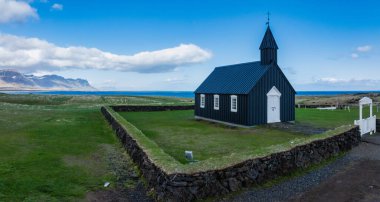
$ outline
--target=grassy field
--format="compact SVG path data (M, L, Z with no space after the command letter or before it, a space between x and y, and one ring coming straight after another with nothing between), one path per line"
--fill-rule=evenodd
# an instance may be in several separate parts
M380 94L378 93L359 93L357 94L351 94L335 96L296 96L296 101L295 99L296 104L307 105L314 105L318 106L321 105L325 105L336 106L337 104L342 105L357 105L360 99L365 96L371 98L375 104L380 104Z
M155 142L167 153L182 163L187 163L184 154L184 150L190 150L194 152L195 159L201 161L213 158L217 158L230 155L249 152L254 153L261 153L268 148L297 140L301 141L311 137L300 133L288 132L281 130L260 126L248 129L226 127L222 125L210 123L205 121L198 121L194 120L193 110L186 110L184 111L146 112L119 112L123 117L138 128L149 138ZM329 129L333 129L340 126L353 124L353 120L358 117L358 110L355 108L350 112L343 110L329 111L325 111L314 109L296 109L296 124ZM365 114L369 114L369 108L366 108Z
M169 154L182 163L186 163L184 156L184 150L193 150L196 160L205 160L213 157L216 158L233 153L237 153L248 150L260 150L265 147L290 141L296 138L304 138L303 134L295 134L272 129L259 127L251 129L234 129L219 125L203 121L197 121L194 119L193 110L183 110L179 111L151 112L120 112L124 117L138 128L148 137L154 141Z
M62 200L73 200L77 198L83 198L85 193L90 190L101 187L102 183L113 178L107 170L104 153L107 146L118 145L113 133L103 119L98 111L85 109L78 110L58 107L30 107L6 104L1 104L0 111L0 126L1 130L0 141L0 200L11 201L29 200L34 201L41 201L57 199Z
M110 181L112 187L116 183L117 177L109 165L109 157L112 152L122 152L119 142L99 111L100 106L107 105L127 104L134 105L174 105L193 104L190 99L176 99L161 97L90 96L59 96L37 95L12 95L0 94L0 201L74 201L83 200L89 191L102 189L104 181ZM144 116L151 112L122 114L129 120L142 129L147 136L161 146L158 150L162 148L181 162L185 162L183 158L184 149L194 150L195 158L199 160L212 159L205 167L209 168L213 166L224 165L218 157L222 155L229 155L224 161L232 163L248 157L253 153L263 153L283 147L275 144L290 146L295 142L305 140L305 135L272 130L268 128L242 129L233 129L193 120L191 111L178 111L175 115L167 116L152 115ZM301 118L303 122L322 126L334 127L343 123L349 123L351 118L357 116L357 110L348 115L341 112L332 112L297 109L297 121ZM168 157L174 168L179 166ZM147 121L154 122L148 128ZM316 116L310 116L311 111Z
M350 111L346 110L336 110L332 111L328 110L308 109L296 109L296 123L307 124L312 126L326 128L331 129L343 125L353 124L355 120L359 120L359 109L356 107L351 107ZM369 117L370 111L369 106L363 108L363 118ZM380 112L377 112L376 107L373 107L373 114L380 118Z
M10 95L0 94L0 201L75 201L82 200L88 191L102 189L104 182L109 181L114 185L115 175L108 167L108 153L122 150L113 132L99 111L99 106L106 104L176 104L185 102L189 100L164 98L130 97L64 96L20 95Z
M94 108L98 109L100 106L107 105L153 105L180 105L193 104L193 101L191 99L183 98L157 97L133 96L81 96L59 95L47 95L19 94L21 95L4 94L0 93L0 102L7 103L29 105L40 105L49 106L53 105L66 106L75 106L89 108Z

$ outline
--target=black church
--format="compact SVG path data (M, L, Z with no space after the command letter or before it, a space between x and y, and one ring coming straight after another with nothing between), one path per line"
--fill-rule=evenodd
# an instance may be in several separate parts
M243 126L251 126L269 123L295 121L295 96L296 92L278 65L277 60L277 53L278 47L271 30L268 24L268 26L260 46L261 56L261 60L257 61L218 67L216 67L213 71L199 87L195 90L195 118L232 125Z

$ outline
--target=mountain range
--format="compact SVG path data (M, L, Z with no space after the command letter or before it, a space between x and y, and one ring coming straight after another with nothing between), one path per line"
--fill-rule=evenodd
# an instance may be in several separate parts
M77 79L65 78L61 76L55 75L48 75L40 76L30 75L26 75L14 70L0 70L0 90L65 90L88 91L97 90L89 84L87 80L81 79Z

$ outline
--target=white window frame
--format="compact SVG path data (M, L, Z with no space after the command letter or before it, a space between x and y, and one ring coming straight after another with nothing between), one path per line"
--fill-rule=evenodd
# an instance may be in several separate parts
M219 110L220 102L219 95L215 94L214 97L214 110Z
M231 112L237 112L238 110L238 97L235 95L231 95ZM236 103L235 107L234 109L233 105L234 99Z
M204 94L200 94L200 108L205 108L206 99Z

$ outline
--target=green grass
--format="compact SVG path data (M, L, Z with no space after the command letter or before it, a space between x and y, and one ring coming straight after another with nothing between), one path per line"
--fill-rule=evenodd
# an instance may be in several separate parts
M224 126L203 121L196 121L194 118L193 110L183 110L179 111L151 112L121 112L120 114L142 131L146 136L154 141L169 154L182 163L187 162L184 156L184 151L189 150L193 151L196 160L202 161L211 158L225 156L234 153L238 153L244 151L258 151L266 147L290 141L297 138L304 138L304 134L296 134L262 127L258 127L250 129L236 128L229 128Z
M104 181L109 181L114 184L115 176L108 167L107 152L110 148L119 148L120 144L112 130L100 112L100 106L104 104L135 104L139 103L146 104L180 103L187 102L179 99L163 98L158 97L150 99L146 97L131 97L63 96L21 95L10 95L0 94L0 201L74 201L83 200L87 192L95 190L102 189Z
M215 167L225 167L242 161L251 158L264 156L274 152L284 151L298 145L310 142L314 140L328 137L352 128L352 126L345 126L334 129L321 134L310 136L299 133L289 132L266 127L259 126L252 128L232 128L204 121L198 121L194 120L193 110L184 110L180 111L146 112L120 112L119 114L126 120L121 123L127 126L127 130L131 130L131 134L137 134L137 139L142 139L141 144L149 143L148 150L156 147L155 151L151 151L151 155L156 156L158 160L164 153L173 158L178 162L177 167L172 163L167 163L171 160L166 156L162 167L175 167L174 171L178 171L179 167L191 172L208 169ZM185 150L193 150L194 158L200 162L190 164L185 160L184 153ZM307 110L312 117L315 110ZM179 166L178 164L187 164L187 166Z
M306 124L318 127L326 128L330 129L335 128L339 126L344 125L354 124L354 120L359 120L359 111L358 107L351 107L351 111L345 110L335 110L331 111L329 110L307 109L296 109L296 123ZM363 118L369 117L370 108L368 106L363 108ZM373 107L373 114L380 118L380 112L376 112L376 107Z
M182 98L159 97L131 96L83 96L61 95L42 95L24 94L20 95L4 94L0 94L0 102L18 104L40 106L38 105L47 106L54 106L58 105L63 106L76 106L90 108L94 108L98 109L104 105L186 105L193 104L192 99Z
M110 147L116 148L120 145L113 132L99 111L100 106L124 104L134 105L176 105L193 104L190 99L176 99L161 97L90 96L55 96L33 95L14 95L0 94L0 201L74 201L83 200L87 192L100 189L105 181L109 181L113 184L115 176L108 168L107 161L107 152ZM271 129L264 128L244 129L232 129L217 125L192 120L192 113L172 115L175 121L167 117L168 123L162 122L159 116L148 116L144 117L136 113L136 120L142 123L136 128L117 113L108 108L113 116L128 130L155 163L169 173L178 172L197 172L216 168L219 169L242 161L249 158L264 156L270 153L286 150L297 145L328 137L348 128L341 128L308 138L300 134L294 134L278 131L274 133ZM192 164L184 164L183 153L185 149L194 150L195 158L202 161ZM304 122L317 123L323 125L328 123L318 122L319 118L311 117L306 112ZM153 118L153 125L160 130L149 129L143 122ZM178 125L191 134L187 135L178 129ZM327 112L318 112L320 117L327 116ZM160 127L159 124L170 124L166 127ZM303 113L301 108L296 115ZM191 135L195 130L196 136Z
M24 107L6 105L5 109L3 104L0 109L0 126L1 130L0 141L0 201L19 201L31 199L36 201L48 199L67 200L74 200L78 198L83 198L86 192L100 187L107 180L111 180L112 176L108 171L105 159L103 154L104 150L103 145L118 145L113 133L98 111L92 110L49 108L28 109Z

